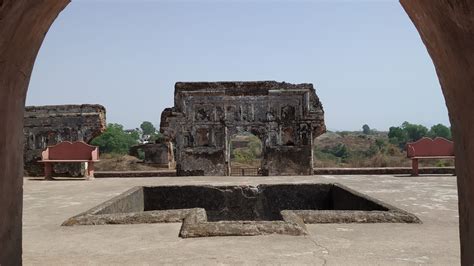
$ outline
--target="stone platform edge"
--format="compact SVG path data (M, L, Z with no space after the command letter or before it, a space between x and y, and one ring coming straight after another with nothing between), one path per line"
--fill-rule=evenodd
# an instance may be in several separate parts
M412 167L382 167L378 168L313 168L313 175L394 175L398 174L403 175L411 175ZM419 174L427 174L431 175L436 174L448 174L455 175L455 167L425 167L419 169Z
M313 175L398 175L411 175L411 167L382 167L380 168L313 168ZM162 170L158 171L95 171L95 178L118 178L141 177L171 177L176 176L176 170ZM455 175L455 167L426 167L419 169L419 173L423 175L444 174Z
M169 177L176 176L176 171L174 170L160 170L158 171L97 171L94 173L94 177L97 178L118 178L139 177Z

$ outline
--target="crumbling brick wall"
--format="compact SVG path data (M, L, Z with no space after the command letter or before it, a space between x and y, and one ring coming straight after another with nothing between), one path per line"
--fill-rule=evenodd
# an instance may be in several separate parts
M41 106L31 106L25 107L24 120L24 164L25 176L43 176L43 165L37 162L41 157L41 153L46 147L62 141L83 141L88 143L94 138L102 133L106 127L106 112L104 107L100 105L95 105L86 104L82 105L63 105ZM83 175L83 170L79 164L55 164L54 169L55 175L68 176L79 176Z
M175 107L165 109L162 114L161 119L160 131L171 141L176 142L176 161L177 175L229 175L230 147L229 142L233 135L243 132L249 132L259 137L263 144L263 155L262 172L269 175L307 175L312 174L312 147L313 139L325 132L324 113L322 106L312 84L291 84L283 82L267 81L255 82L178 82L175 86Z

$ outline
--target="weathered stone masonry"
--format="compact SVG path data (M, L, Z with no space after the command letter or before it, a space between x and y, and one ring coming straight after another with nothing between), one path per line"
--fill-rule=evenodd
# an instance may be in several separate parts
M312 147L313 139L325 132L324 115L322 105L316 94L312 84L300 84L296 85L283 82L267 81L256 82L178 82L175 86L175 106L164 110L161 117L161 132L170 140L176 143L176 161L177 175L228 175L229 171L230 151L230 140L234 134L245 132L249 132L259 137L263 144L263 157L262 170L265 175L307 175L312 174Z
M83 141L88 143L95 137L101 134L106 129L106 112L104 107L100 105L93 105L85 104L83 105L64 105L42 106L33 106L25 107L24 120L24 165L25 175L32 176L39 176L43 175L43 165L37 162L41 157L41 153L47 146L55 144L62 141ZM81 174L81 167L77 164L55 164L54 171L56 174L77 176Z
M144 154L144 158L143 162L148 164L152 164L170 169L175 169L175 165L174 156L173 146L172 142L165 142L167 143L159 142L154 143L150 143L142 144L134 146L129 149L129 155L134 156L138 158L140 149Z

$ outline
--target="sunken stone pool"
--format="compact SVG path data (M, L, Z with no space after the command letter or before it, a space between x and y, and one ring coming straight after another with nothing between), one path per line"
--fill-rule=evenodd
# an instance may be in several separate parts
M180 232L180 237L200 237L211 236L277 234L300 235L307 234L305 224L318 223L422 223L416 216L407 212L339 184L264 184L256 186L175 186L135 187L118 196L64 222L63 226L83 225L158 223L183 222Z

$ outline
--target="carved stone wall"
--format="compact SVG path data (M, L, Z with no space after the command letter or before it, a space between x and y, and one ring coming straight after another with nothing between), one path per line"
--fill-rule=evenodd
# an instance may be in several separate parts
M249 132L259 137L263 144L263 155L262 172L269 175L307 175L312 174L312 147L313 139L325 132L324 115L322 105L316 94L312 84L291 84L283 82L267 81L255 82L178 82L175 86L175 107L164 109L161 119L161 132L170 140L176 142L176 161L177 175L229 175L230 147L230 140L233 135L244 132Z
M104 131L106 127L106 122L105 118L106 112L104 107L100 105L65 105L43 106L31 106L25 107L24 120L24 166L25 176L43 176L43 164L36 162L41 159L41 153L46 147L62 141L80 141L89 142ZM69 176L79 176L83 174L80 164L65 164L55 164L53 170L56 175Z

